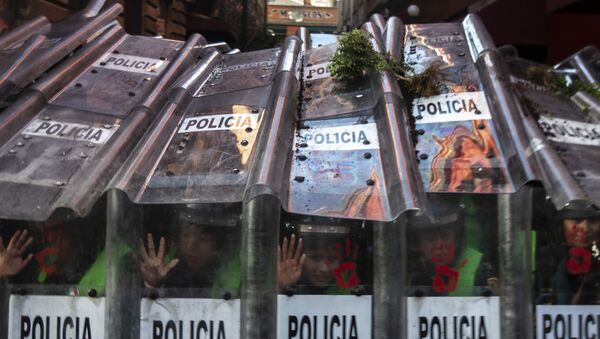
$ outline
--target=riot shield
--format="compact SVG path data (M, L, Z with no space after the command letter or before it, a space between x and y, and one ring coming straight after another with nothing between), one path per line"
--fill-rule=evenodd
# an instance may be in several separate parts
M535 268L533 273L535 292L535 329L537 338L568 336L572 337L591 338L599 335L598 326L598 317L600 313L598 301L600 282L598 256L599 252L598 247L600 225L598 213L579 213L557 211L545 197L545 192L540 192L533 220L534 234L532 262Z
M576 92L573 90L568 92L574 92L570 98L578 105L581 110L588 110L593 112L596 116L600 116L600 96L598 93L600 86L600 50L593 46L587 46L568 58L554 66L554 73L558 75L561 83L568 88L577 88L582 89Z
M532 263L535 268L534 272L536 332L537 337L566 336L588 338L598 335L597 324L598 309L597 305L597 288L600 283L598 275L598 210L597 167L593 159L598 149L598 119L594 109L581 109L580 101L582 92L569 97L562 86L567 84L558 80L563 70L557 70L519 58L515 53L505 53L516 95L520 99L523 110L523 120L527 124L534 156L542 163L544 191L539 191L534 211L533 224L534 230ZM585 80L580 72L569 75Z
M397 321L406 316L404 295L405 257L404 235L410 215L424 209L424 194L411 141L405 105L398 85L388 72L372 74L350 82L339 81L329 73L328 65L338 46L336 41L319 46L317 37L305 37L300 100L296 130L290 160L288 194L283 206L287 210L282 219L278 267L278 338L299 338L372 337L377 338L404 337L404 321ZM372 22L362 28L371 32L377 50L400 53L392 42L401 39L404 29L399 19L389 19L385 29L386 45L382 43L384 36Z
M141 256L127 264L109 267L108 278L116 283L107 292L107 317L111 324L107 331L114 338L170 338L174 336L185 338L273 338L275 331L275 251L281 206L283 171L292 137L293 110L296 106L297 74L300 45L296 38L289 38L281 48L227 55L210 48L200 60L170 91L169 97L156 120L113 182L109 199L107 244L110 255L117 256L119 243L140 252L139 238L145 239ZM169 268L166 279L153 279L149 271L156 256L162 264L158 269Z
M1 156L0 183L2 198L0 213L4 239L21 239L15 256L27 260L24 245L28 238L16 232L28 229L33 238L28 250L34 254L26 267L20 267L21 273L13 271L2 291L2 305L3 337L22 337L27 338L77 336L104 337L105 251L106 200L103 194L109 181L126 158L165 99L163 93L188 65L193 63L205 42L198 34L184 42L143 37L129 36L117 25L106 30L71 57L68 63L61 63L22 95L2 116L0 142Z
M412 99L412 114L415 121L417 154L423 183L430 196L432 219L415 220L407 236L408 250L408 337L431 338L446 337L531 338L529 264L529 221L531 210L530 190L526 184L539 178L538 164L527 156L529 141L525 128L520 121L519 108L505 79L506 73L498 53L479 18L470 14L460 23L407 25L404 43L404 59L418 74L433 66L441 76L440 95Z
M600 50L594 46L587 46L585 47L554 66L554 70L567 76L568 80L573 81L575 77L584 82L597 86L600 84Z
M530 149L533 157L539 162L544 186L557 210L593 211L598 209L599 203L597 176L597 168L593 160L598 148L598 119L593 110L581 110L569 96L562 93L560 85L549 67L524 60L512 55L506 55L508 65L510 69L515 94L520 103L524 124L531 142Z
M64 20L56 23L50 24L42 19L35 19L22 28L8 34L0 40L0 57L4 61L0 68L0 103L4 102L10 95L16 95L24 88L80 46L84 45L95 37L113 21L122 10L121 6L116 4L101 12L99 11L104 1L92 1L88 8L76 13Z

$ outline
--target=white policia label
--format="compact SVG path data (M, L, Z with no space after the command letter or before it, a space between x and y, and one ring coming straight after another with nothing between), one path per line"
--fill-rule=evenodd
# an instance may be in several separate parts
M311 81L329 77L331 76L328 68L329 64L330 63L320 63L322 64L318 64L306 67L303 74L305 80Z
M218 299L185 299L172 298L155 300L147 299L141 299L141 328L140 339L226 339L239 338L240 324L240 299L226 301Z
M104 298L96 298L61 296L23 296L11 295L9 305L9 338L33 339L35 338L54 339L104 339Z
M244 129L249 127L253 129L256 128L259 114L245 113L238 114L226 114L202 116L186 118L179 126L178 133L203 132L208 131Z
M295 137L295 144L302 143L307 143L306 151L327 151L350 150L379 149L378 137L375 123L342 126L330 127L312 127L309 129L300 130L300 135Z
M157 75L165 68L168 63L167 61L157 59L121 54L111 53L107 53L93 65L95 67L99 67L122 71L138 73L150 75Z
M278 339L367 339L371 337L371 296L350 296L307 295L290 297L278 295Z
M562 119L540 116L538 122L542 130L550 140L557 142L583 145L600 146L600 125Z
M435 96L418 98L413 101L413 116L422 116L422 119L416 121L418 124L429 123L434 123L491 119L489 108L485 96L483 92L463 92L459 93L451 93Z
M540 305L536 307L537 327L537 334L536 338L540 339L553 338L563 338L568 339L572 338L583 339L596 339L600 338L600 306L594 305L579 306L563 305L558 306L550 305Z
M83 124L36 119L29 124L22 133L27 135L49 137L77 141L89 142L96 144L103 144L107 142L120 126L112 124L110 129L100 126L83 125Z
M476 339L500 339L499 316L499 297L493 297L484 298L478 297L424 297L420 298L410 297L408 301L408 338L451 339L471 338Z

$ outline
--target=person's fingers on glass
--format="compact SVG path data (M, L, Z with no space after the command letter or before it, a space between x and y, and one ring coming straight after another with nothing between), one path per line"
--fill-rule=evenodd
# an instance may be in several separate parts
M26 267L33 257L32 253L23 258L23 255L32 244L33 242L33 237L28 237L28 230L23 231L17 231L11 238L7 247L4 247L4 243L2 237L0 237L0 278L12 276L17 274L25 267Z
M278 290L280 294L287 288L297 283L300 278L302 271L302 267L304 263L305 257L302 253L302 238L296 241L296 237L293 234L290 239L284 238L282 245L278 247L278 259L277 263L278 275Z
M159 287L163 285L167 279L169 271L177 265L180 259L173 259L167 262L165 259L165 237L160 237L158 254L155 249L153 234L147 233L148 250L147 251L144 242L140 239L140 250L142 258L141 271L144 282L151 287Z

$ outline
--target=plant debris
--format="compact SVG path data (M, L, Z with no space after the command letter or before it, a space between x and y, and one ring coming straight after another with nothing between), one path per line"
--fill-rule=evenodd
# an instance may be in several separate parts
M569 98L578 92L585 92L599 99L600 99L600 86L589 84L584 82L579 79L567 78L565 75L556 73L544 65L536 65L534 66L529 66L525 72L526 77L536 84L547 88L555 94L567 98Z
M432 96L440 94L440 87L442 82L442 78L440 70L442 64L438 63L433 63L422 72L417 75L412 67L403 61L398 60L394 58L389 54L382 54L374 51L369 40L370 34L359 29L355 29L351 31L342 34L339 41L339 47L333 56L329 68L332 75L341 80L346 81L351 81L364 76L370 72L390 71L407 91L410 97L423 97Z

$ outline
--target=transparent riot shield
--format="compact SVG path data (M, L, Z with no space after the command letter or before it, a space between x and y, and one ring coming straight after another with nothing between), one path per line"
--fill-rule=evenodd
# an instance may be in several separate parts
M72 335L81 337L90 333L102 337L104 332L104 300L78 299L88 294L98 296L105 293L105 267L104 242L106 225L104 192L108 183L135 145L154 115L154 111L165 99L165 91L182 72L183 68L195 61L205 41L196 34L187 42L129 36L118 26L112 26L70 57L70 63L62 63L34 85L4 112L1 120L0 147L0 191L3 196L0 206L0 219L4 225L29 225L30 231L35 234L34 243L49 244L47 251L40 247L40 265L52 272L62 270L56 277L57 284L71 287L59 287L56 291L38 288L45 280L43 272L32 283L41 299L48 294L71 295L71 299L61 299L47 306L42 302L27 305L27 300L8 302L12 284L3 289L2 314L8 315L2 321L20 318L19 314L26 312L40 315L39 321L32 318L31 327L25 321L22 327L12 327L26 337L39 337L44 324L44 337ZM85 330L83 314L97 320ZM64 261L66 266L58 270L57 261ZM18 332L11 332L10 337L18 337ZM82 319L73 318L81 313ZM49 322L54 317L55 323Z
M587 46L585 47L554 66L555 71L565 75L567 82L581 81L597 87L600 85L600 50L594 46Z
M432 204L429 216L409 221L413 226L407 235L409 247L408 274L409 283L408 320L408 337L430 338L447 337L530 338L532 334L530 317L529 250L529 221L531 209L530 189L525 184L539 178L538 164L528 158L529 139L520 118L517 102L513 97L501 59L479 17L469 15L460 23L407 25L404 45L404 59L418 75L430 66L440 74L439 95L412 98L412 111L416 130L415 143L422 178Z
M22 28L8 34L0 40L0 58L4 61L0 67L0 104L6 100L10 95L16 95L33 81L65 58L78 47L84 45L103 31L122 11L122 7L118 4L114 4L103 11L100 10L105 1L92 1L86 8L59 22L50 24L46 20L36 19Z
M168 100L127 163L115 177L109 197L108 239L109 257L118 255L117 243L123 241L131 247L139 248L139 238L143 236L145 249L141 254L143 260L133 268L114 266L108 269L109 279L116 282L107 292L107 319L111 324L107 331L112 337L125 338L171 338L175 334L180 338L274 338L276 310L276 248L284 175L287 153L291 145L293 125L292 109L296 107L297 73L299 46L297 39L291 37L281 48L227 55L210 48L170 91ZM149 264L159 256L163 274L157 280Z
M409 262L407 277L409 281L408 324L408 338L434 338L443 337L454 338L471 337L502 338L506 330L502 326L512 326L517 319L507 319L503 309L513 309L516 302L525 314L530 312L528 291L531 274L528 270L529 224L520 209L527 207L526 191L510 195L435 194L430 196L433 218L414 219L407 236ZM524 328L519 327L515 337L527 337L531 323L526 323Z
M114 191L110 193L113 211L109 210L111 232L118 232L117 236L111 234L112 243L108 246L109 264L108 277L118 285L111 288L106 317L111 323L107 332L111 332L122 338L239 338L240 324L240 266L241 204L161 204L141 205L133 204L120 192ZM118 303L122 306L118 309L113 303ZM118 229L113 229L112 225L118 225ZM119 314L109 313L118 310Z
M312 35L303 41L304 54L299 111L289 173L289 191L284 207L288 213L284 217L280 242L278 270L278 338L315 338L404 337L405 323L399 320L406 316L404 235L408 215L424 208L424 193L412 148L405 106L398 86L388 72L370 74L350 82L339 81L329 73L328 65L338 46L336 42L319 46ZM403 34L401 21L395 18L389 20L385 36L388 43L384 46L382 33L372 22L363 28L371 33L376 49L381 52L394 50L394 44Z
M5 280L2 287L2 309L7 311L3 316L2 336L8 338L56 338L75 337L104 338L104 293L106 284L104 271L105 249L105 199L101 199L86 217L73 219L53 218L40 222L3 219L1 225L3 243L0 247L0 277Z
M514 53L504 53L510 70L515 95L519 100L522 112L522 120L527 129L527 134L531 141L532 157L540 163L541 177L548 196L557 210L592 211L597 210L600 205L598 174L598 168L594 161L600 145L598 135L599 119L594 109L582 109L578 102L577 94L571 97L560 77L547 66L531 62L520 58Z
M544 209L540 209L534 219L536 241L531 244L535 246L535 262L536 330L537 338L558 337L569 337L592 338L600 334L598 329L600 281L598 255L600 220L598 213L559 213L547 202Z
M598 149L597 139L594 134L599 123L593 110L580 110L577 97L566 95L563 82L556 80L560 77L548 67L521 59L515 53L504 53L512 74L512 80L524 111L524 121L528 124L533 146L537 144L534 154L543 165L543 181L545 190L537 189L533 217L532 260L535 295L535 332L537 338L560 337L573 337L590 338L598 336L597 286L599 285L596 243L598 239L598 200L596 166L591 162Z
M373 251L372 226L363 221L310 217L301 217L289 215L283 218L280 245L278 249L278 338L330 338L343 337L350 338L371 337L372 271L372 255Z

